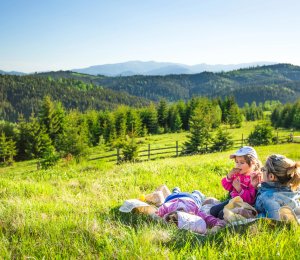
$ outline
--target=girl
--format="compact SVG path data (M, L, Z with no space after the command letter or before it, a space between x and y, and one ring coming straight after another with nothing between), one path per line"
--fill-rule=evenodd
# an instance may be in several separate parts
M224 189L230 191L230 198L235 198L233 197L239 196L246 202L251 205L255 203L256 190L251 183L250 175L259 170L261 165L256 152L254 148L248 146L244 146L235 153L230 156L230 159L234 159L236 165L227 175L221 182ZM228 203L230 199L229 199L219 204L214 206L210 210L210 214L218 218L222 219L224 218L223 211L224 208Z
M175 223L180 229L185 229L193 231L197 233L204 234L208 232L207 228L212 228L211 231L216 231L221 227L225 226L225 222L205 213L201 208L202 202L204 201L205 197L200 191L196 190L191 193L181 192L179 188L177 187L173 189L172 193L166 198L164 203L159 207L156 214L160 217L166 221Z
M278 220L297 220L293 210L299 209L300 205L299 198L300 196L298 188L300 184L300 162L296 162L281 155L274 154L268 157L265 165L262 169L262 182L257 194L257 197L255 205L260 217L266 217ZM253 174L251 181L254 186L258 186L259 182L260 182L258 174Z

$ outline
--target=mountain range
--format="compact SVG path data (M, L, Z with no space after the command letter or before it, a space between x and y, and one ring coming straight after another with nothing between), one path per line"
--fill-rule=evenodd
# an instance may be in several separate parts
M191 74L200 73L205 71L214 72L230 71L243 68L248 68L265 65L272 65L276 63L272 62L257 62L237 64L222 65L222 64L213 65L205 64L205 63L194 65L189 65L177 63L164 62L148 61L129 61L127 62L111 64L98 65L85 68L77 69L73 69L70 71L87 74L93 75L116 76L148 75L159 75L182 74Z
M194 65L189 65L177 63L164 62L148 61L129 61L127 62L111 64L107 64L91 66L86 68L72 69L70 70L75 72L93 75L116 76L148 75L159 75L163 76L166 75L191 74L200 73L205 71L212 72L223 72L235 70L243 68L248 68L265 65L272 65L276 63L272 62L258 62L235 64L221 65L223 64L210 65L205 63ZM15 71L6 71L0 70L0 75L19 75L32 74Z

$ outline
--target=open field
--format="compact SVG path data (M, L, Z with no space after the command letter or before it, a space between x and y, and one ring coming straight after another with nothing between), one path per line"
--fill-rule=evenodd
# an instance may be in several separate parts
M138 153L147 155L148 145L150 145L152 149L163 149L169 147L173 147L166 150L171 152L167 155L152 156L151 159L161 157L159 158L166 157L175 156L176 152L175 146L178 141L179 153L184 145L184 144L188 139L189 132L181 132L179 133L169 133L157 135L149 135L145 137L136 138L136 143L137 141L139 147L138 151L146 151ZM256 125L265 121L242 122L243 123L241 128L229 128L229 126L223 125L222 128L226 130L231 134L233 139L235 142L234 147L240 146L242 142L242 138L245 140L254 129L255 125ZM101 147L97 146L92 148L90 156L91 159L100 157L105 156L115 155L115 156L109 158L105 158L105 160L109 160L116 161L116 153L116 149L112 149L112 147L107 147L103 146ZM294 136L296 136L295 140L300 143L300 131L293 131L286 129L274 129L273 134L279 138L280 140L287 139L292 132ZM142 160L147 160L147 156L138 158ZM210 133L214 136L216 130ZM158 151L154 152L155 155ZM246 145L245 142L242 144Z
M213 196L222 200L226 195L220 184L220 180L234 164L228 157L233 151L228 152L172 158L139 163L118 165L96 161L84 161L79 164L71 162L62 162L51 170L37 170L35 161L16 163L13 167L0 168L0 191L1 195L0 214L0 257L5 258L58 258L149 259L173 259L177 258L206 259L244 258L251 259L299 259L300 228L261 221L235 231L230 228L224 229L217 234L204 237L188 232L179 230L175 227L156 223L146 216L120 213L118 209L126 199L139 197L152 191L162 183L171 188L178 186L185 191L200 190L208 196ZM300 144L284 144L256 148L262 162L272 153L281 153L295 160L300 160Z

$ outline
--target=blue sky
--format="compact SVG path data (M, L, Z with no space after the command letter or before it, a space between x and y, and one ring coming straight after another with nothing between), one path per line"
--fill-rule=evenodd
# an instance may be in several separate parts
M80 68L101 64L125 62L130 60L176 62L190 65L203 63L212 64L232 64L263 61L282 62L300 65L300 1L295 0L164 0L1 0L0 5L0 27L1 31L0 48L0 70L13 70L27 72Z

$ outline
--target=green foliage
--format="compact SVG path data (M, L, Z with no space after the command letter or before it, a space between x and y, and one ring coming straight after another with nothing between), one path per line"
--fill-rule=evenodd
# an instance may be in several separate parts
M167 132L168 113L168 109L166 100L165 99L161 99L159 102L157 109L157 111L158 125L164 129L164 132Z
M256 125L254 131L251 132L248 138L248 141L250 145L255 146L264 145L268 145L272 143L272 140L274 136L273 134L273 130L271 126L267 124L258 124L260 125Z
M48 149L43 152L41 160L39 162L41 166L42 169L48 169L56 165L60 158L59 154L58 154L53 146L49 146Z
M289 103L283 106L279 106L274 109L271 115L271 120L272 124L274 127L278 127L291 128L300 129L300 99L296 101L298 102L292 103L294 104Z
M44 127L46 130L46 132L49 136L55 146L57 150L60 150L59 143L59 136L64 135L65 127L65 112L61 104L62 103L56 103L52 102L50 96L45 96L42 104L39 111L39 121L40 125Z
M251 106L247 103L246 102L242 110L244 114L247 121L251 121L262 120L264 117L263 108L259 106L256 105L256 102L252 102ZM271 109L271 107L269 104L268 108Z
M23 160L26 159L40 158L43 157L43 153L48 150L51 145L52 147L52 142L46 130L44 125L40 125L40 124L33 114L30 118L29 122L27 122L21 117L19 118L18 129L18 139L17 143L18 151L18 158Z
M188 141L184 143L184 146L183 153L204 153L207 151L206 147L209 142L211 137L209 131L210 127L209 122L210 121L206 120L206 115L204 109L203 111L201 107L198 107L194 112L194 114L191 119L190 122L190 134L188 137Z
M61 136L60 142L60 146L62 149L63 156L70 154L75 158L77 162L82 158L85 158L88 154L88 141L89 143L88 134L87 123L77 111L73 111L72 113L68 114L65 131L63 136Z
M133 162L137 160L138 156L138 146L135 140L135 138L129 138L127 135L126 140L123 144L122 149L122 155L123 153L122 161L128 161Z
M16 149L16 142L11 139L12 138L7 138L4 132L2 132L0 136L0 162L1 162L5 165L9 165L13 163L14 161L14 155L15 157L17 152Z
M211 148L211 149L213 152L217 151L219 152L228 150L232 148L234 144L234 142L231 134L227 131L222 130L222 128L219 128L217 132L216 136L213 140L213 144Z
M144 126L147 128L147 132L151 134L156 134L158 131L158 123L157 112L154 104L152 102L150 106L143 109L142 109L140 113L142 124Z
M2 118L8 121L16 121L19 113L23 114L26 120L29 118L32 112L36 113L40 110L40 106L45 96L51 97L51 100L55 100L58 104L61 103L63 107L68 110L75 109L79 109L80 111L106 109L112 109L122 104L138 107L148 105L149 101L143 98L132 96L124 92L121 93L110 89L99 86L91 85L91 81L84 82L75 77L76 79L71 78L75 76L70 73L65 73L59 74L59 72L55 75L50 73L51 78L48 78L49 74L18 76L4 75L0 75L0 93L3 93L3 99L0 100L0 116L3 115Z

